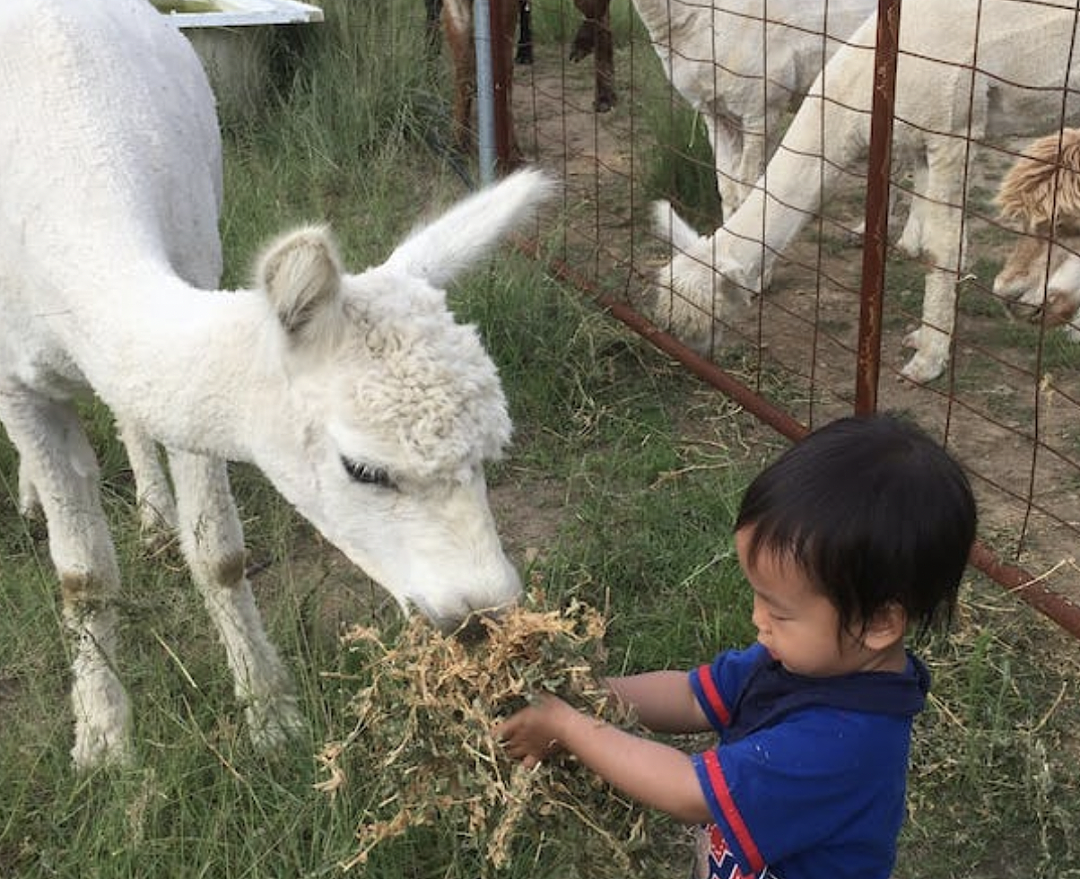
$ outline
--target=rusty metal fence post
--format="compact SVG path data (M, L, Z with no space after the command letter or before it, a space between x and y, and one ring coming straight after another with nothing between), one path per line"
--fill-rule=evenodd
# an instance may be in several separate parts
M862 271L856 376L855 412L865 414L876 412L882 341L882 321L888 227L892 142L901 6L901 0L879 0L875 54L864 239L862 251Z

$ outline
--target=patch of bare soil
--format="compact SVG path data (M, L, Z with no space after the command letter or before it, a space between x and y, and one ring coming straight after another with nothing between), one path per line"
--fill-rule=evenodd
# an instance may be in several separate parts
M944 377L923 386L898 378L911 352L903 348L902 338L920 323L924 266L893 252L886 270L878 408L911 416L955 453L970 473L980 506L981 539L1001 560L1022 567L1065 600L1080 607L1080 573L1074 560L1080 531L1080 352L1058 329L1045 329L1012 316L990 291L992 279L1016 237L994 223L993 195L1013 156L996 146L1019 149L1028 138L1003 145L974 147L969 165L971 183L966 214L969 238L968 274L961 286L953 363ZM641 151L659 148L644 137L630 60L622 53L616 58L617 107L608 114L593 113L591 60L572 66L555 51L540 49L533 67L516 71L514 106L519 137L528 158L560 174L566 186L560 259L569 265L587 291L609 293L633 303L642 301L652 271L671 257L650 232L639 179L649 157ZM808 427L854 412L862 266L861 242L846 231L862 220L864 183L855 180L831 197L776 266L770 290L724 328L723 344L713 350L713 361Z

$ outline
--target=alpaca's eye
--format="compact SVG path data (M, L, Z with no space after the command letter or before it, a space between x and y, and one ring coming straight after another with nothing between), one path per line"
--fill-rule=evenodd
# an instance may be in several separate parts
M393 484L386 470L366 463L356 461L342 456L341 461L344 468L352 480L360 483L389 488L393 488Z

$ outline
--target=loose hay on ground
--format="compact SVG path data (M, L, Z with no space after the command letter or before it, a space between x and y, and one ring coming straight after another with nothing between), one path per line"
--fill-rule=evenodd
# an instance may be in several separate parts
M356 627L343 636L347 648L362 655L363 667L355 677L360 687L350 703L357 722L347 736L327 743L316 758L330 777L316 786L332 795L345 784L370 784L372 808L358 818L358 852L343 866L350 868L364 863L379 844L423 825L442 826L481 853L485 872L496 872L509 864L519 842L554 848L589 876L627 875L650 845L645 813L621 797L567 755L558 756L529 771L506 756L494 733L498 723L538 692L552 692L602 721L631 728L634 719L600 683L596 670L603 669L606 621L600 612L576 600L563 609L543 609L543 596L534 592L522 606L497 620L482 619L485 637L469 639L443 635L419 618L410 621L393 643L385 643L374 629Z

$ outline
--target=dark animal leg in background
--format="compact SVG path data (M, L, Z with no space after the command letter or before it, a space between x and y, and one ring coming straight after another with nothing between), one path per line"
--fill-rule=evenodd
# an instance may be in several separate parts
M426 18L426 28L427 50L429 57L437 57L441 49L441 43L440 22L442 6L442 0L425 0Z
M521 0L489 0L491 13L499 18L492 25L492 30L502 35L493 54L493 71L496 83L496 144L500 174L522 165L523 157L515 135L512 117L513 60L517 43L519 13ZM470 23L457 20L451 13L455 9L443 2L441 21L443 34L451 54L454 73L454 96L453 117L454 141L458 152L466 155L472 152L474 143L473 120L472 116L477 85L476 76L476 59L471 18L473 0L465 0L469 13Z
M610 0L575 0L575 4L584 18L575 36L570 53L570 60L576 62L595 52L595 88L594 109L598 112L608 112L616 102L614 87L613 47L609 8Z
M515 60L520 64L532 64L534 60L531 25L531 5L530 0L519 0L519 35Z
M531 5L530 0L519 0L519 34L515 59L516 63L523 64L532 64L534 59L531 25ZM442 0L425 0L427 43L429 55L438 55L441 44L440 24L442 4Z
M573 62L577 62L587 57L593 52L596 44L596 20L583 19L579 26L572 43L569 58Z

